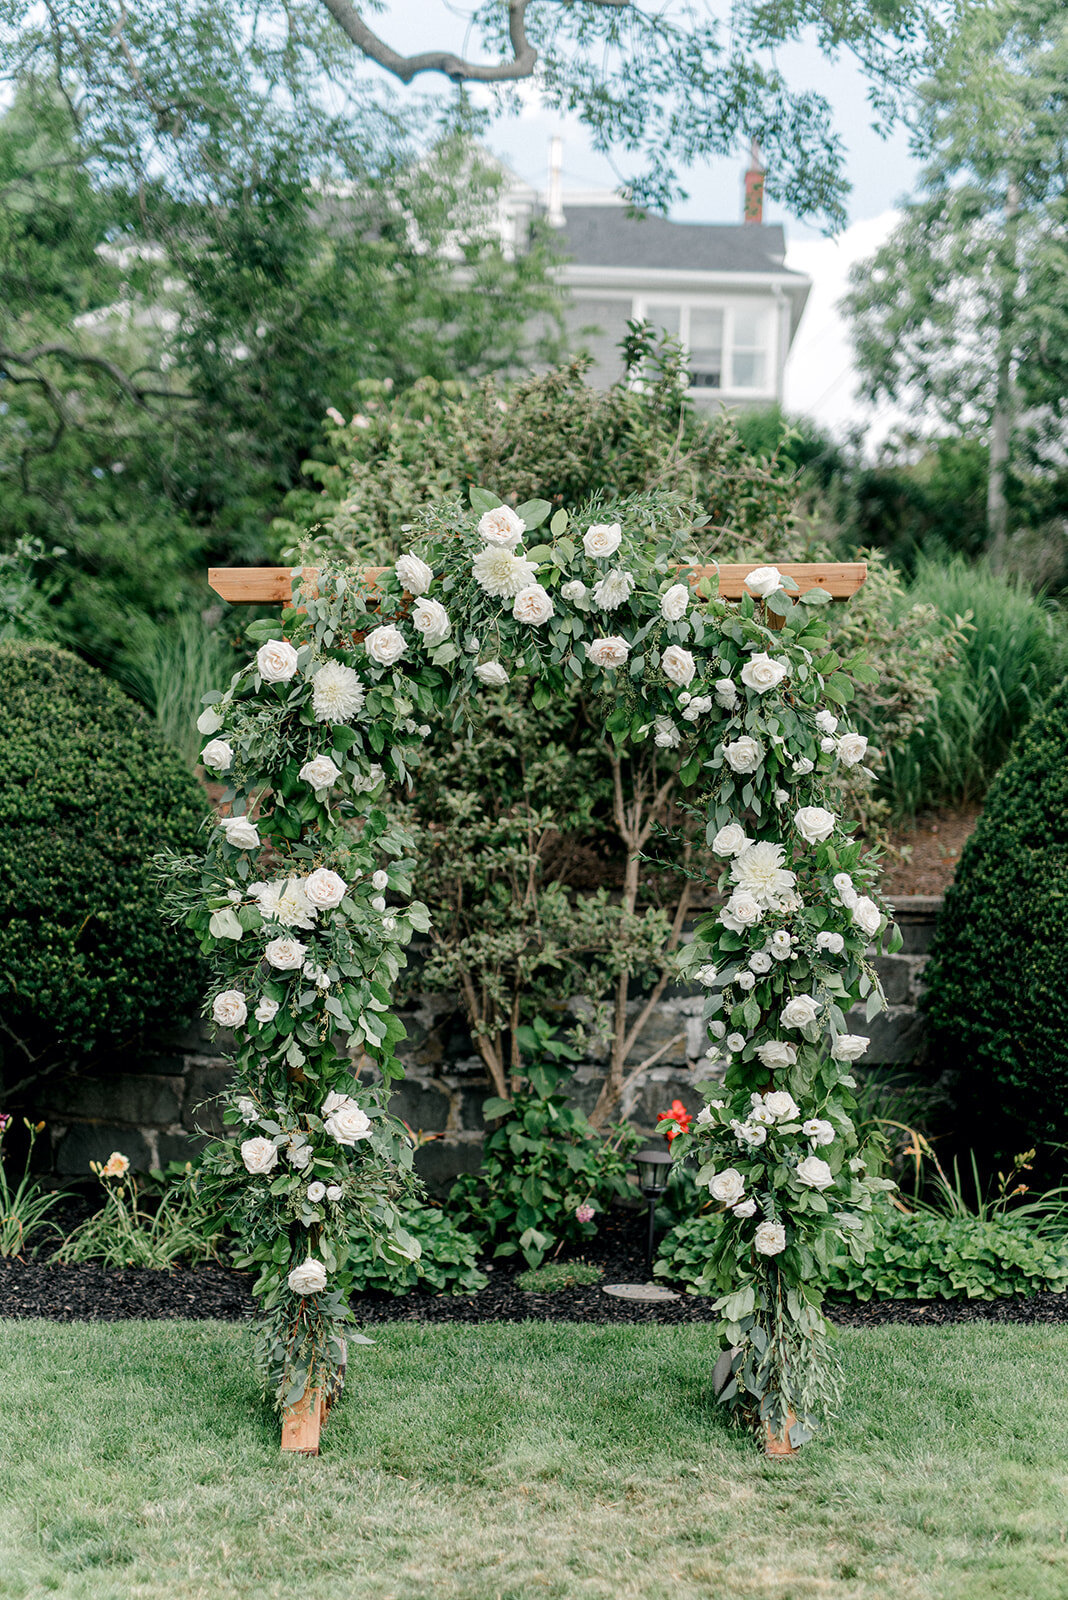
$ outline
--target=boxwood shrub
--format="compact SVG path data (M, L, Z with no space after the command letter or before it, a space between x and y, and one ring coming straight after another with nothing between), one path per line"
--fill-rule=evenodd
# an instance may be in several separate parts
M959 1071L961 1114L979 1144L994 1144L1000 1156L1031 1143L1068 1140L1068 983L1065 976L1068 956L1068 685L1055 688L1020 735L991 786L978 825L964 849L954 884L947 892L925 974L929 1049L934 1068Z
M191 849L208 808L203 792L140 707L103 674L72 654L49 644L4 642L0 648L0 1010L6 1028L0 1038L6 1083L26 1077L37 1067L92 1051L107 1065L107 1046L131 1037L148 1024L181 1020L194 1012L205 980L192 937L163 925L150 860L162 846Z

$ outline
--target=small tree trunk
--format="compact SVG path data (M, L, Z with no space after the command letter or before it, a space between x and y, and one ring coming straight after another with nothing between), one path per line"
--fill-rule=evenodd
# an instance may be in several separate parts
M1019 275L1017 252L1020 204L1019 185L1010 179L1006 191L1005 222L998 263L1001 286L999 301L997 362L995 394L990 430L987 505L987 527L989 544L994 552L1003 554L1008 538L1007 478L1014 418L1015 401L1013 377L1014 325Z

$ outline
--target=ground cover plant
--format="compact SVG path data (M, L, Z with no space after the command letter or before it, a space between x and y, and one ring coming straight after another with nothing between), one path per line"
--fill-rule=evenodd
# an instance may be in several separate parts
M384 1111L401 1026L388 1007L406 942L429 922L413 892L405 838L374 800L383 783L404 782L425 755L425 716L447 712L457 734L472 720L481 694L529 674L535 708L585 680L613 746L646 745L660 785L689 787L729 901L717 917L701 920L680 964L705 988L709 1035L730 1059L724 1089L675 1145L680 1157L696 1142L704 1158L699 1179L732 1215L707 1274L722 1292L723 1333L736 1355L723 1397L742 1406L754 1427L805 1442L831 1390L818 1280L838 1237L862 1254L867 1212L882 1183L855 1152L850 1071L869 1041L846 1032L846 1011L862 1000L870 1017L885 1004L867 944L887 931L887 910L875 897L878 868L830 808L838 773L862 764L868 744L839 715L874 670L829 648L820 587L803 593L774 567L753 569L737 606L718 595L718 574L701 573L693 526L624 504L620 521L573 528L568 513L536 500L515 509L480 488L426 516L422 535L389 571L318 568L313 591L295 575L293 608L248 630L260 649L227 690L205 695L203 763L224 776L227 807L201 857L160 856L170 915L195 930L213 964L210 1015L237 1035L235 1086L222 1115L234 1132L205 1155L232 1224L247 1242L239 1264L258 1266L260 1364L280 1406L331 1380L340 1362L355 1218L375 1249L410 1260L419 1248L403 1227L401 1204L410 1189L411 1145ZM353 1074L353 1046L376 1066L377 1086L360 1085ZM510 1102L516 1086L488 1061L500 1102ZM387 889L409 901L390 908Z
M347 1405L337 1407L318 1460L279 1456L276 1429L260 1410L239 1327L189 1323L107 1326L6 1323L0 1361L8 1404L0 1421L0 1594L7 1600L114 1600L133 1593L146 1600L284 1600L299 1592L330 1600L486 1600L708 1600L709 1594L743 1600L1062 1600L1068 1581L1064 1526L1063 1441L1068 1425L1068 1329L974 1326L938 1330L886 1327L839 1335L851 1399L821 1449L778 1464L754 1454L709 1394L709 1342L706 1328L574 1325L375 1327Z

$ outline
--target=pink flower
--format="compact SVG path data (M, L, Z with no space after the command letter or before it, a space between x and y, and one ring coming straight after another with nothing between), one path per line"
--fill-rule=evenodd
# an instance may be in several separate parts
M582 1224L590 1222L593 1218L595 1214L595 1210L593 1206L588 1203L584 1202L577 1207L575 1213L576 1220Z

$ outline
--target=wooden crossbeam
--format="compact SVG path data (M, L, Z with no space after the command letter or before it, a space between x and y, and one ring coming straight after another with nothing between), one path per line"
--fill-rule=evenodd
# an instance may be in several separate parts
M294 569L286 567L250 567L246 568L209 568L208 581L213 590L231 603L286 603L291 599ZM837 601L845 601L860 588L867 576L867 565L863 562L843 563L777 563L777 570L795 579L800 593L821 586ZM691 569L690 581L695 584L703 577L719 573L719 594L726 599L740 599L745 591L745 580L750 572L767 563L749 562L702 566ZM314 567L300 568L304 583L314 584L319 570ZM363 570L365 578L372 584L387 568L369 567Z

